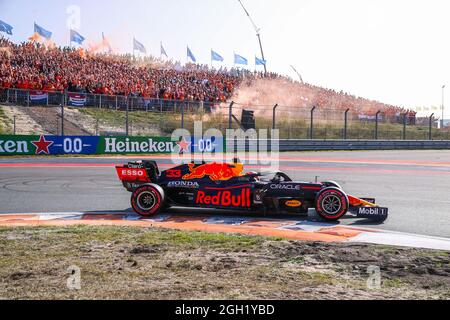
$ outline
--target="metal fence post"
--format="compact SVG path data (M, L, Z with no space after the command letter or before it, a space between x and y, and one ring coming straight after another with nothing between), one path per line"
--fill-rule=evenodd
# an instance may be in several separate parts
M118 96L116 96L115 99L115 109L118 110Z
M348 124L348 112L350 111L349 107L345 112L344 119L344 136L343 134L344 140L347 140L347 136Z
M103 108L102 107L102 96L100 93L99 100L99 109Z
M405 140L406 140L406 117L407 113L404 113L403 116L403 126L402 139Z
M434 113L432 113L429 119L429 130L428 139L431 140L432 140L432 124Z
M126 99L126 136L130 135L129 134L129 113L128 115L129 111L129 96L127 96Z
M6 103L9 103L9 91L11 90L7 89L6 92L7 90L7 94Z
M278 104L274 104L276 105L273 108L273 118L272 129L275 130L276 128L276 109L278 106Z
M381 112L380 110L376 113L375 126L375 140L378 140L378 117Z
M31 106L30 105L30 91L27 91L27 107Z
M63 136L65 135L64 130L64 109L66 104L66 100L67 90L65 90L63 94L63 103L61 105L61 135Z
M184 103L181 103L181 128L184 129L184 113L185 109L184 111L185 108Z
M234 103L234 101L232 101L229 106L229 117L228 121L229 119L228 128L231 129L232 129L232 110Z
M64 104L62 104L61 107L61 135L64 136Z
M310 139L313 139L313 135L314 131L313 132L314 118L314 112L316 108L316 106L315 106L311 109L310 126Z

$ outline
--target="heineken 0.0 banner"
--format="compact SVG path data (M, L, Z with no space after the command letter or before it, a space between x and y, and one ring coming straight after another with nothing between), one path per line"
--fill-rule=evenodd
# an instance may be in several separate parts
M0 135L0 155L46 155L81 154L85 155L104 154L150 154L190 152L223 152L224 143L222 138L212 138L204 139L201 137L192 137L190 142L183 139L179 141L172 141L170 137L110 137L88 136L58 136L44 135L38 136L4 135Z

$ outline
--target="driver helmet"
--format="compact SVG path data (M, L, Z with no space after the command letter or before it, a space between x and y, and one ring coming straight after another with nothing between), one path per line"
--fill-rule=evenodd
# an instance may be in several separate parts
M250 171L246 173L246 175L251 176L253 175L256 181L259 181L259 177L257 176L259 173L254 171Z

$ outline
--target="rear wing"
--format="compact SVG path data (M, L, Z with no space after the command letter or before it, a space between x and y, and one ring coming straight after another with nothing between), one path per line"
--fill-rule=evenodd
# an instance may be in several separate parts
M146 169L144 168L131 168L127 165L122 165L124 166L116 166L116 171L120 180L123 182L151 182Z
M158 179L159 175L159 170L156 162L152 161L138 161L134 162L130 162L127 164L119 166L116 166L116 171L118 176L120 180L128 191L132 191L141 185L147 183L156 183Z

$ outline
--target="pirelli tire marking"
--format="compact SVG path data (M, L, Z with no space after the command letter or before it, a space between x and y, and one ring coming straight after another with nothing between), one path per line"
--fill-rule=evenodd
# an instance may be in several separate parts
M140 215L146 217L156 215L162 207L164 200L164 192L160 186L154 185L145 185L133 191L131 198L131 204L133 209Z

